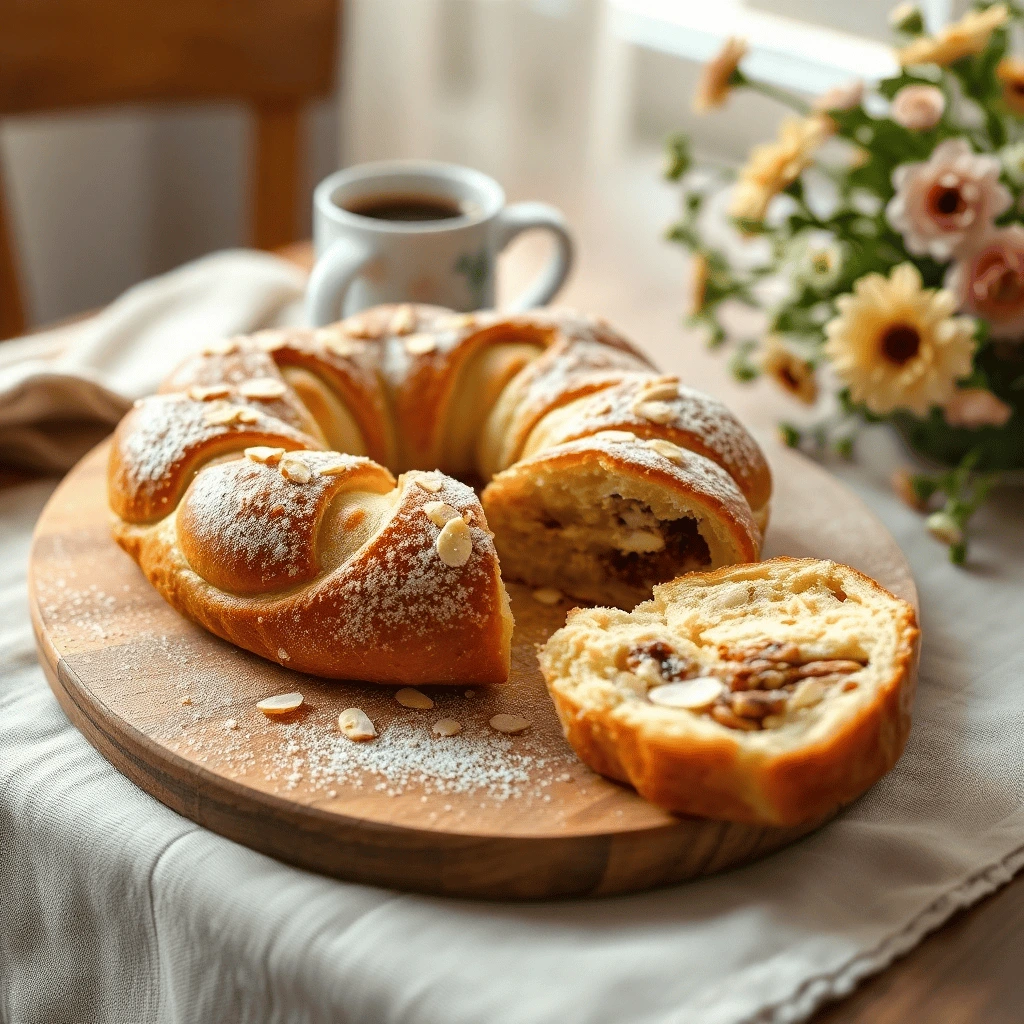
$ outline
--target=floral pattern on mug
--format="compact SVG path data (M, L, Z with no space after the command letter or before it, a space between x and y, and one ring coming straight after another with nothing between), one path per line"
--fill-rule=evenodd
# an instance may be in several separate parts
M465 253L461 254L455 264L454 269L456 273L464 276L472 299L473 307L477 309L482 308L486 299L486 284L490 270L490 262L486 251L482 250L475 253Z

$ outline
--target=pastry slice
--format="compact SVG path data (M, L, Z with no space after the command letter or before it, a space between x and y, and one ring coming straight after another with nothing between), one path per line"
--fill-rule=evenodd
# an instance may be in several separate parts
M730 474L709 459L661 439L641 439L627 431L603 431L589 437L547 448L497 474L480 497L492 528L504 576L538 587L554 587L581 600L630 608L650 597L653 586L691 571L756 560L762 539L745 498Z
M580 759L597 772L632 785L642 796L669 811L718 819L784 826L822 819L859 796L894 766L908 737L920 636L912 607L854 569L830 561L778 558L759 563L689 574L654 589L654 597L630 613L608 608L576 609L541 651L541 666L566 735Z

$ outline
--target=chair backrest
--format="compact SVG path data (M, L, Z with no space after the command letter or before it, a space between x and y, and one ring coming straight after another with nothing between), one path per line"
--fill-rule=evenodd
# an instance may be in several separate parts
M298 226L302 107L309 99L328 95L334 86L339 0L0 0L0 116L149 102L240 101L253 107L256 117L251 177L252 241L259 248L273 248L295 240ZM25 322L9 219L5 214L3 178L0 172L0 339L22 331Z

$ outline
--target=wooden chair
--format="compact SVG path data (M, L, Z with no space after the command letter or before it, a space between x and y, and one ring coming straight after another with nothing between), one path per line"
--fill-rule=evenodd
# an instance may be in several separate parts
M252 243L269 250L297 239L301 161L301 114L305 102L329 94L333 88L340 0L167 0L0 0L0 116L150 102L241 101L255 110L255 132L251 168ZM9 219L5 211L3 178L0 166L0 339L24 330L24 309Z

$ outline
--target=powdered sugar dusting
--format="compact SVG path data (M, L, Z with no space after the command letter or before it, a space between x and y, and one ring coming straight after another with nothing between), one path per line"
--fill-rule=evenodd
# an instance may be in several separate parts
M196 461L222 438L237 437L237 449L261 443L276 443L288 447L317 447L317 443L307 435L267 413L255 403L245 405L248 421L215 422L218 413L234 407L229 400L197 401L177 393L149 397L138 403L120 423L115 436L116 478L113 482L114 491L120 495L121 515L130 521L140 522L162 517L173 510Z
M296 456L310 469L310 479L303 484L286 481L280 467L246 459L211 466L199 473L187 495L179 518L179 539L190 562L211 582L238 591L240 578L251 581L257 591L267 592L313 578L319 571L316 555L316 532L322 507L332 494L346 486L348 474L373 466L367 458L332 453L305 451ZM319 466L341 467L343 471L320 476ZM223 581L217 578L220 567L229 572Z
M402 715L388 724L374 741L358 745L308 724L285 727L282 746L273 759L269 779L287 782L294 771L301 771L304 781L318 789L343 785L365 788L389 796L398 796L412 788L426 796L459 794L483 796L496 801L527 797L542 797L554 778L553 768L560 766L563 761L553 743L498 735L479 722L470 722L456 736L442 737L434 735L424 715Z
M518 394L516 410L508 445L506 463L517 458L530 432L547 413L575 399L617 384L628 374L650 374L651 366L645 358L631 351L577 338L558 342L525 369L513 384Z
M544 433L548 421L542 421L537 428L547 444L555 444L584 437L604 430L628 430L644 437L661 437L711 458L734 478L749 498L761 489L768 469L762 452L749 433L724 403L708 395L677 383L677 396L661 398L656 406L664 406L668 414L664 419L651 419L644 415L643 394L665 378L633 376L552 415L552 421L564 415L564 422L553 422L549 433Z
M388 524L361 555L358 571L339 576L336 581L350 611L344 622L338 622L336 637L367 643L381 636L382 624L391 623L418 636L428 637L447 624L484 628L496 610L492 601L485 598L495 590L497 556L490 535L482 526L484 515L473 489L441 474L430 479L441 482L440 491L425 491L414 482L422 474L412 473L403 478L401 498ZM467 562L460 566L448 566L438 554L436 546L440 530L424 509L428 504L442 500L468 523L474 548Z

